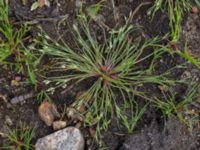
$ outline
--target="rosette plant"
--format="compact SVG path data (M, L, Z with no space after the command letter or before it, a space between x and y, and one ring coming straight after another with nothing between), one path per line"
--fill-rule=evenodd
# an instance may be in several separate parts
M137 122L143 114L145 107L141 108L137 105L135 98L138 97L148 99L147 93L139 90L144 84L149 83L161 85L172 84L175 82L166 77L167 73L156 75L155 71L156 61L165 51L165 48L158 43L163 39L157 37L152 39L143 40L139 37L133 38L136 27L129 25L128 21L121 27L117 29L112 29L109 33L109 38L100 43L91 31L89 17L83 14L78 16L76 23L74 23L72 32L74 36L75 46L72 47L65 43L63 44L56 42L46 35L42 36L44 42L38 41L42 47L41 52L50 57L54 63L51 67L51 71L56 72L47 77L47 80L55 83L53 89L71 84L88 83L89 88L73 103L73 106L77 108L84 106L85 108L85 123L91 125L96 125L98 130L99 131L107 129L113 117L118 118L127 128L130 133L133 129ZM127 113L129 110L129 116Z

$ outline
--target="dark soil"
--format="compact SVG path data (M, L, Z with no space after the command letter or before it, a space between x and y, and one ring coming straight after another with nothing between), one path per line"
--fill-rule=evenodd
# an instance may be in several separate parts
M153 108L148 106L148 109L136 128L134 133L129 135L122 125L117 126L114 120L107 132L103 133L103 139L108 150L196 150L200 149L200 128L199 123L192 125L193 130L191 132L188 127L174 116L166 121L163 119L161 113ZM40 25L45 31L50 36L57 41L61 34L66 42L72 45L69 25L73 23L76 15L77 7L75 4L75 0L56 0L52 2L50 7L46 7L40 8L35 11L30 11L30 7L34 0L30 0L26 5L22 5L20 0L10 0L10 6L9 10L11 21L20 23L18 22L28 21L33 24L30 34L33 38L37 36L38 31L37 26ZM33 143L34 144L37 139L54 132L51 127L47 127L40 119L38 115L38 108L39 104L36 102L35 98L29 99L22 103L14 105L10 105L10 100L14 97L34 91L32 87L22 82L21 86L11 86L11 82L17 75L8 68L2 67L0 70L0 122L0 132L7 132L7 127L14 128L18 125L20 121L24 122L36 128ZM141 8L134 17L132 23L135 25L142 26L140 33L143 37L148 38L164 35L169 32L168 22L168 18L166 14L158 12L153 20L146 14L151 5L151 4L140 7ZM198 59L200 59L200 13L196 14L189 13L185 18L183 24L183 29L180 42L178 46L182 49L187 37L187 39L191 54ZM129 13L146 0L116 0L116 12L119 16L115 22L114 18L113 9L110 1L106 2L101 13L103 22L111 28L115 26L120 26L124 21L124 17L128 17ZM86 86L76 87L76 85L69 90L57 91L53 98L53 99L61 112L63 109L64 105L69 106L69 104L73 102L79 91L84 91L85 87ZM189 78L188 80L200 83L200 70L190 64L187 64L187 69L173 70L172 75L177 79ZM164 55L164 56L160 61L157 70L158 73L162 72L178 64L185 63L184 59L177 56ZM86 140L86 150L94 150L99 149L97 144L93 143L92 139L89 135L88 129L81 127L81 128ZM177 85L172 89L181 97L184 92L191 85ZM67 24L61 25L58 29L59 16L67 15L68 13ZM191 105L191 110L194 109L197 115L200 113L200 97L194 105ZM149 90L157 94L158 87L151 85L146 85L145 89ZM89 0L83 6L91 5L97 1ZM100 30L98 26L94 25L93 28L95 33ZM0 137L0 147L4 143L4 139ZM21 81L25 81L27 77L23 77ZM44 18L52 18L46 21ZM100 33L100 40L102 35L101 33ZM63 94L58 93L63 92Z

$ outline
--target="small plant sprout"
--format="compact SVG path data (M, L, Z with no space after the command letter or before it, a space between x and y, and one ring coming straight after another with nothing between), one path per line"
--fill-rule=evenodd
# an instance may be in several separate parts
M170 94L164 94L163 92L164 99L159 98L155 98L155 100L153 102L154 106L160 110L163 114L165 118L168 118L173 115L177 115L179 118L181 120L187 124L188 124L187 122L182 115L180 111L186 107L187 107L188 104L190 104L195 101L197 94L198 88L199 90L199 85L192 85L194 86L190 89L188 89L185 95L182 100L177 100L177 95L171 91Z
M134 105L130 106L123 106L122 108L118 108L117 106L116 111L118 115L119 113L119 116L117 117L121 118L122 122L127 129L128 131L128 133L132 133L135 128L135 127L141 118L145 111L146 107L145 105L144 107L140 109L137 103L135 101ZM127 110L121 111L125 108ZM129 108L130 112L128 111L127 111ZM127 113L127 114L124 113L128 112ZM133 110L135 111L132 111Z
M195 58L192 56L191 55L188 50L189 49L188 46L187 41L185 44L184 51L178 50L178 49L174 52L176 53L186 60L187 61L191 63L193 65L200 69L200 61L196 58Z
M24 70L27 75L28 75L29 79L29 83L35 87L35 89L39 88L37 87L38 81L37 83L37 78L39 75L41 71L42 73L42 69L40 69L40 71L38 66L39 66L41 62L42 57L43 59L43 54L40 54L29 47L27 50L25 47L24 52L24 57L23 55L24 63Z
M167 73L156 75L154 72L155 60L161 56L165 51L158 43L163 39L157 37L149 40L141 40L141 38L132 39L130 35L137 29L135 27L127 23L118 29L114 29L110 31L109 36L104 42L104 44L99 44L95 36L91 32L89 26L89 18L83 14L79 14L77 21L73 26L73 32L76 48L72 48L65 43L64 46L53 41L42 42L38 40L38 42L43 48L41 49L42 53L50 56L54 61L54 65L51 66L51 71L56 73L58 75L51 76L47 76L47 80L56 83L55 88L61 87L64 85L72 83L91 83L87 91L74 102L73 106L78 108L85 105L87 109L85 113L85 122L90 125L96 125L101 130L106 130L111 121L112 117L116 116L123 121L129 132L133 131L135 124L143 114L144 109L140 110L135 105L134 97L139 96L148 99L145 92L139 90L137 87L147 83L152 83L162 85L174 84L174 80L170 80L166 76ZM129 120L125 115L127 109L131 109L131 111L135 112L133 118ZM132 107L125 109L125 106L132 106ZM45 40L44 35L41 39Z
M22 69L22 63L20 62L24 61L23 55L24 57L24 51L22 47L22 42L23 38L29 29L26 25L22 25L18 28L14 28L12 24L10 22L8 16L8 0L4 0L6 1L0 1L0 15L1 13L0 20L0 35L1 33L2 37L0 37L0 63L3 64L8 64L15 67L15 69L19 72L20 72L24 69ZM13 60L11 61L7 61L8 56L9 57L13 57Z
M173 42L177 42L179 40L180 36L181 29L181 25L183 18L185 12L189 12L191 8L190 1L191 0L155 0L154 3L154 4L150 9L148 13L153 15L154 16L156 12L160 10L167 11L169 18L169 24L171 31L171 37Z
M23 44L23 41L24 37L29 30L29 27L25 24L23 24L17 27L13 26L10 22L8 16L8 0L4 0L6 1L0 1L0 12L1 16L0 17L0 34L2 35L0 38L0 65L5 64L9 66L13 69L19 73L26 74L29 76L29 81L32 85L36 85L36 76L37 68L39 64L42 57L42 55L38 56L35 51L31 50L31 44L28 50Z
M155 0L153 7L149 10L149 14L152 14L153 17L158 10L162 10L167 11L169 18L169 25L171 30L170 37L170 49L176 50L175 53L179 55L185 59L190 62L197 67L200 68L200 62L189 54L187 50L187 43L186 41L184 52L178 50L177 45L178 40L179 42L180 37L181 29L182 31L181 25L183 18L185 12L189 12L191 8L191 1L189 0L174 0L176 1L170 0ZM198 0L194 2L196 2L197 6L198 4Z
M22 123L20 123L20 125L15 129L9 129L9 130L8 134L5 134L6 141L5 142L2 148L2 149L9 150L33 150L34 148L32 144L31 145L31 141L33 137L34 133L34 129Z

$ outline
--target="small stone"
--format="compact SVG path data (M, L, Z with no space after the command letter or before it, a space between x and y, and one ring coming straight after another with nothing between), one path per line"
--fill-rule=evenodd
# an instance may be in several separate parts
M38 150L84 150L84 145L85 147L84 140L83 136L80 130L76 128L72 127L69 127L62 130L60 130L52 134L48 135L47 136L37 140L36 144L35 145L35 149Z
M81 113L85 112L86 108L85 105L81 105L83 106L80 106L79 111Z
M94 137L96 133L96 132L93 128L89 128L89 132L91 137Z
M53 124L53 129L55 130L59 130L65 128L67 125L66 121L54 121Z
M81 7L83 2L80 0L76 0L75 3L76 8L80 8Z
M15 81L20 82L22 79L22 77L20 76L16 76L15 79Z
M79 122L77 123L76 123L75 127L80 129L80 128L82 124L83 123Z
M15 104L22 103L22 104L27 100L34 97L34 93L32 92L28 93L27 93L17 96L14 97L10 100L11 104Z
M198 12L198 8L195 6L194 5L191 9L191 11L193 14L197 14Z
M0 94L0 99L1 99L6 103L8 103L7 96L3 94Z
M54 120L59 117L60 117L60 115L58 111L57 112L57 108L54 104L47 102L49 101L44 101L44 103L43 101L39 107L38 112L40 117L42 121L44 121L47 126L51 126L52 125Z
M19 82L15 80L11 80L11 86L19 86L21 84Z
M13 123L10 117L9 116L5 116L5 121L8 126L12 126L13 124Z
M7 109L11 109L12 107L13 106L9 103L6 104Z
M67 111L67 116L72 119L75 120L83 121L83 117L76 109L72 108L68 108Z

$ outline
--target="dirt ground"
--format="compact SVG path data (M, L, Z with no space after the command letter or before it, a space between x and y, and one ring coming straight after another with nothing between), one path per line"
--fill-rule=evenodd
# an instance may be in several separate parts
M187 126L176 117L174 116L166 121L164 121L160 112L149 106L143 117L136 128L133 134L128 134L122 125L117 127L114 120L108 131L103 134L106 147L110 150L200 150L200 128L199 123L194 124L192 132L189 130ZM24 83L17 87L11 86L11 82L17 75L19 75L7 68L0 68L0 95L0 132L7 132L7 127L14 128L21 121L26 123L36 128L33 143L38 139L53 132L52 128L45 125L40 119L38 115L38 108L39 104L35 101L35 98L28 99L23 103L10 105L10 100L15 97L21 95L31 92L33 89ZM9 14L12 21L17 22L29 21L32 25L32 29L29 33L32 38L37 37L37 26L40 25L49 35L55 39L57 39L61 33L67 33L62 37L69 45L71 37L69 33L70 29L67 25L63 25L57 28L58 20L59 22L58 16L69 15L67 19L67 24L71 24L74 20L77 9L75 0L56 0L51 2L51 6L38 9L34 11L30 11L30 7L34 0L30 0L26 5L22 5L21 0L10 0ZM167 14L159 12L156 15L153 20L147 14L147 10L152 6L149 4L141 7L134 17L132 23L141 27L141 34L147 38L150 38L156 36L162 36L169 32L168 21ZM200 59L200 13L195 14L189 13L184 19L182 26L183 30L181 35L181 39L178 45L182 49L187 37L190 53L198 59ZM129 15L130 11L134 10L142 3L148 0L116 0L116 11L118 15L117 22L114 21L113 9L110 1L106 2L101 13L103 22L111 28L117 24L119 26L124 21L124 17ZM74 87L62 95L55 95L53 97L55 103L61 111L65 103L66 107L73 102L78 91L84 90L84 86L82 87ZM189 78L188 80L200 83L200 70L190 64L187 64L187 68L174 71L173 76L177 79ZM156 72L162 72L178 64L184 63L185 59L176 56L165 55L160 61L160 66ZM81 130L83 133L86 140L86 150L94 150L98 149L98 146L89 135L88 129L82 127ZM173 89L181 96L190 85L184 86L178 85ZM199 116L200 110L200 98L191 107ZM146 88L155 92L157 88L149 84ZM85 1L85 6L95 3L95 0ZM3 143L4 139L0 137L0 148ZM26 81L26 76L22 77L22 81ZM98 28L94 25L93 27L97 32ZM46 21L44 18L52 18ZM3 100L3 96L5 96L7 100Z

